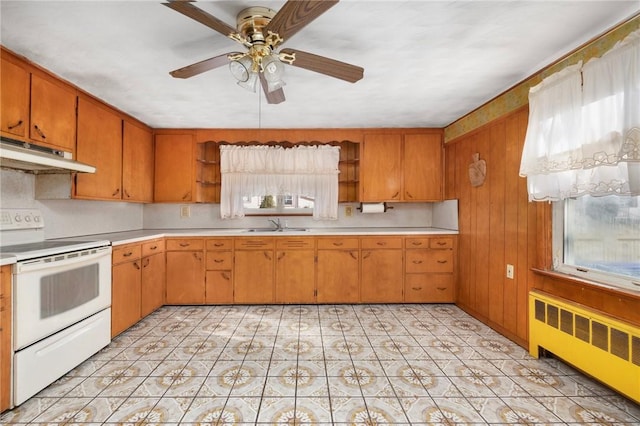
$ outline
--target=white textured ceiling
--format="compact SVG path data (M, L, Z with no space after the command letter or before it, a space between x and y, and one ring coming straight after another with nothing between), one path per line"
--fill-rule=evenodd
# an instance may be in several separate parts
M291 38L284 45L364 67L364 79L353 84L291 66L286 69L285 103L269 106L264 99L237 86L226 66L185 80L172 78L167 72L213 56L242 49L240 45L201 24L162 5L160 1L0 1L0 42L6 47L40 65L121 110L156 128L295 128L368 127L444 127L584 43L640 11L640 1L375 1L343 0ZM196 5L235 27L236 13L248 6L266 6L278 11L284 0L197 1Z

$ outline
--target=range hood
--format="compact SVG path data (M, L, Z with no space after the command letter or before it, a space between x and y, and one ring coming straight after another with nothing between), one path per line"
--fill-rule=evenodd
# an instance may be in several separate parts
M21 170L36 173L69 173L73 172L90 173L95 173L96 168L90 165L65 158L65 153L47 148L28 144L3 137L0 140L0 167Z

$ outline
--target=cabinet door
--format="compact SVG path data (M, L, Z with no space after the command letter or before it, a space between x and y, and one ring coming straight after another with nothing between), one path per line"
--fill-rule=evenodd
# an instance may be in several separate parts
M373 134L364 136L360 174L361 182L361 201L400 201L402 193L402 136L398 134Z
M195 181L194 172L195 168L194 151L194 140L191 134L182 134L170 135L164 134L155 136L155 157L154 180L154 202L189 202L195 200L194 193Z
M205 302L208 304L230 304L234 302L233 287L232 270L214 270L206 272L206 291Z
M65 86L61 83L54 83L52 78L34 73L31 77L31 113L29 137L37 143L58 148L70 152L75 152L76 142L76 91L70 87Z
M92 165L96 167L96 173L92 174L85 173L77 174L76 179L75 197L106 200L118 200L122 198L121 189L122 165L122 121L120 117L105 106L88 99L81 97L78 102L78 123L77 160Z
M112 282L111 331L112 337L119 334L137 322L141 317L141 271L140 260L132 261L114 265L112 269Z
M205 290L204 259L203 252L199 251L177 251L177 252L166 252L166 304L203 304L205 300Z
M384 249L380 250L363 250L361 254L362 269L361 270L361 301L367 303L385 303L402 302L403 298L403 255L401 249Z
M125 120L123 123L123 142L122 165L122 199L126 201L139 202L153 202L153 170L154 164L153 139L151 131Z
M25 139L27 134L29 111L29 72L21 66L15 64L4 58L1 59L0 87L0 131L10 137L17 137L20 139Z
M442 159L442 138L440 133L433 134L406 134L404 137L404 196L404 201L437 201L442 200L443 196L442 192L443 182L442 176L443 172Z
M359 302L359 254L358 250L318 250L317 277L317 303L355 303Z
M315 303L315 255L313 250L280 250L276 252L276 303Z
M234 255L235 257L234 272L234 302L242 304L245 303L273 303L274 299L274 254L273 250L268 250L236 250Z
M165 293L166 289L165 282L165 253L161 252L156 254L142 258L141 295L141 317L144 317L157 309L164 304Z
M12 281L11 266L5 265L0 268L0 412L9 408L11 404L10 396L11 380L11 367L12 349L11 345L12 315L11 303L12 297L11 293L12 287Z

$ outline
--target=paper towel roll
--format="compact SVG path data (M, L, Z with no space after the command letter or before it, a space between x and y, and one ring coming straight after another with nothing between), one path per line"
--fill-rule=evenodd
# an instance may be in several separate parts
M362 206L362 213L381 213L385 212L385 207L384 203L363 203Z

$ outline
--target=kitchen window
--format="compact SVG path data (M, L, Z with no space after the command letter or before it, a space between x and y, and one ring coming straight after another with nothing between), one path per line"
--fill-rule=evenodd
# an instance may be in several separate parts
M584 196L553 203L553 258L555 270L589 280L621 288L640 291L640 196L610 196L600 197Z
M312 215L314 206L314 198L309 196L293 195L266 195L264 196L247 196L243 197L245 215Z

